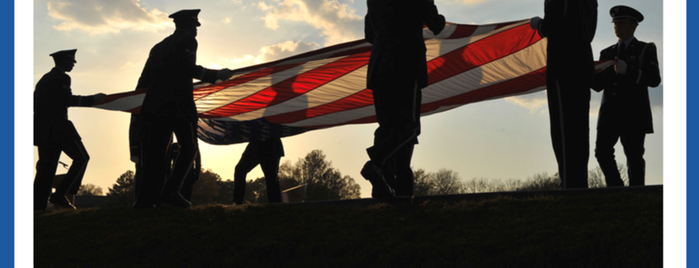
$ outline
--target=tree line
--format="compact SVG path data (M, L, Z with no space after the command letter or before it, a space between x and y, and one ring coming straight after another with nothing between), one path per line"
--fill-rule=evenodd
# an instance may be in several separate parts
M282 190L305 184L305 201L326 200L355 199L360 198L360 187L351 176L342 175L340 171L333 167L331 162L327 160L325 154L320 150L314 150L293 164L287 160L280 165L279 172L279 179ZM202 168L200 178L193 186L192 200L193 204L233 204L234 180L222 180L221 176L211 170ZM119 177L113 187L109 187L107 206L129 206L133 203L134 172L129 170ZM244 202L249 203L266 203L268 199L264 177L247 181Z
M415 195L440 195L497 192L536 191L547 190L555 190L560 189L560 179L557 173L550 175L547 173L542 173L536 174L525 179L506 179L506 180L487 178L473 178L469 180L462 180L458 173L448 169L441 169L434 173L427 173L422 169L414 170L415 180ZM591 188L601 188L606 187L604 176L600 168L598 167L588 171L588 186ZM628 178L625 165L620 165L618 168L625 185L628 185Z
M345 175L332 166L332 162L328 160L322 150L313 150L293 164L288 159L279 166L279 179L282 190L305 184L305 201L355 199L360 197L360 187L352 177ZM557 174L550 175L546 173L536 174L525 179L509 179L473 178L469 180L462 179L457 172L447 169L441 169L435 172L428 172L423 169L413 169L415 184L415 196L500 192L552 190L560 189L560 180ZM192 199L193 204L234 204L232 199L234 186L233 180L224 180L217 174L210 169L202 169L200 179L194 185ZM119 176L113 186L107 192L107 206L131 206L133 202L134 172L130 170ZM267 203L267 193L264 177L246 181L245 203ZM590 188L606 187L601 169L597 168L589 171L588 181ZM102 195L102 189L92 184L84 184L77 195ZM622 164L619 168L624 180L628 185L625 168Z

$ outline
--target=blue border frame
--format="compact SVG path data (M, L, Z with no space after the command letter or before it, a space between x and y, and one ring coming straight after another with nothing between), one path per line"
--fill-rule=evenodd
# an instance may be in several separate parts
M699 267L699 258L694 253L699 252L697 242L698 232L695 228L699 223L696 206L699 199L697 196L692 194L698 190L699 182L698 183L699 173L696 168L691 165L697 163L699 144L698 139L693 139L699 135L699 129L697 117L699 110L696 104L699 94L695 91L697 88L697 80L692 76L699 73L696 63L699 58L696 48L698 44L697 37L692 35L692 26L697 26L699 21L691 11L697 11L699 6L696 1L687 1L687 86L687 166L687 267Z
M0 156L0 170L10 171L13 176L7 176L3 182L3 187L5 191L0 197L0 205L3 217L0 221L0 258L0 266L5 267L14 267L14 257L15 253L14 244L15 239L14 228L14 191L15 187L14 174L14 153L15 149L14 132L14 83L14 65L15 61L14 52L14 1L3 1L0 5L0 31L6 36L12 36L12 41L8 42L7 39L0 46L5 53L0 53L0 79L3 81L11 81L12 87L4 90L5 96L1 99L0 108L0 120L6 127L4 131L0 132L0 148L3 148L3 152ZM12 126L12 131L7 130L7 126Z

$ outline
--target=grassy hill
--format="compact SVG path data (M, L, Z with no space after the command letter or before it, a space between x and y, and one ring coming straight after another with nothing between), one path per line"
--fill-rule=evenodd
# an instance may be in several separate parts
M637 188L478 194L405 198L386 203L369 199L291 204L230 206L198 206L184 210L168 207L157 210L135 211L125 208L103 208L37 213L34 218L34 267L662 267L663 239L662 185Z

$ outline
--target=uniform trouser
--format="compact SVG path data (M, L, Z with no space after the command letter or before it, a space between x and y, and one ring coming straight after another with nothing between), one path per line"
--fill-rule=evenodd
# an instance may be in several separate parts
M583 79L560 78L547 74L547 94L550 117L551 132L552 142L558 165L559 176L561 180L561 188L565 189L576 188L588 188L587 177L588 173L589 145L589 113L590 89Z
M191 202L192 201L193 187L197 180L195 177L191 176L187 176L187 177L184 181L181 189L181 193L184 198Z
M144 162L146 151L143 139L141 139L140 143L140 148L139 159L137 163L135 163L134 184L134 204L137 202L139 197L142 197L141 192L144 187L148 188L157 189L162 189L165 181L171 172L169 165L163 168L166 173L166 175L157 180L148 180L145 174ZM150 200L146 203L155 204L153 200ZM147 198L142 200L145 206ZM143 128L145 128L145 122L144 124ZM152 193L150 195L152 198Z
M410 169L410 160L412 156L412 149L407 149L401 150L404 146L417 144L417 137L420 133L420 113L422 93L415 80L407 83L398 83L395 88L385 89L373 90L374 105L379 126L374 134L374 145L366 150L373 164L385 170L389 159L399 153L401 155L395 156L399 161L400 166L395 166L396 170L405 170L406 167Z
M199 180L201 173L201 157L200 152L197 152L195 163L193 165L192 169L196 170L190 170L184 181L181 189L181 193L184 198L191 202L192 201L193 189L194 184Z
M607 187L623 186L624 184L618 169L614 153L614 146L620 139L627 159L627 166L630 186L643 186L645 183L645 161L643 157L645 151L644 144L646 134L641 132L631 133L623 133L617 130L605 129L598 129L596 143L595 156L604 175Z
M234 181L234 192L233 199L235 203L239 205L243 203L245 192L246 176L251 170L259 164L261 167L265 177L268 199L269 203L281 203L281 190L278 176L280 157L264 156L257 156L244 154L235 168Z
M52 143L38 146L39 159L37 163L37 170L34 185L34 210L44 210L46 207L46 203L51 191L52 186L61 152L63 152L70 157L73 161L65 177L54 193L59 196L63 196L69 194L76 195L79 189L90 157L89 156L81 140L73 140L62 143Z
M192 122L176 117L155 117L145 121L146 134L143 140L142 147L144 151L143 158L143 168L144 173L141 177L140 189L138 191L137 201L146 204L157 204L159 193L169 194L180 190L183 182L192 165L198 151L198 146L196 138L196 123ZM180 147L180 149L172 168L172 173L165 179L167 166L166 154L173 131ZM160 188L161 182L165 180L165 185Z
M142 166L141 161L144 161L140 158L138 163L135 163L134 182L134 198L133 202L136 203L140 194L141 189L143 184L143 171L144 173Z
M387 163L382 170L385 178L390 187L394 189L397 196L414 196L414 175L410 165L411 160L415 144L413 143L408 143L399 149L387 162Z
M184 180L181 187L180 192L183 197L187 200L191 202L193 193L194 185L199 179L201 171L201 157L200 152L197 152L194 162L190 170ZM167 175L165 176L169 177L173 170L171 163L174 159L171 157L176 156L175 152L179 152L179 150L179 145L176 145L178 148L173 152L168 151L166 161L166 166L165 170ZM172 141L168 145L168 149L173 150Z

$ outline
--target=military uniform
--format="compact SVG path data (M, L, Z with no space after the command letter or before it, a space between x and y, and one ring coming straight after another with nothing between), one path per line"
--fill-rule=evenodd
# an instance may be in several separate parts
M659 85L661 80L657 55L657 49L653 43L645 43L632 37L626 42L620 42L601 51L599 60L603 61L619 59L625 63L626 69L624 74L619 73L612 67L607 68L596 75L596 82L593 89L599 92L603 90L603 97L599 112L595 155L602 170L608 187L623 186L623 182L619 173L614 154L614 147L617 141L621 140L627 160L627 164L630 186L645 185L644 141L646 133L653 133L653 126L648 87L655 87ZM636 11L624 6L618 6L611 10L612 17L633 14L638 23L644 18Z
M547 95L549 110L552 142L558 165L559 174L562 188L588 188L587 180L589 152L589 111L590 91L594 77L594 63L591 42L595 35L597 19L597 0L545 0L545 16L538 26L540 35L548 38L547 53Z
M129 142L130 160L135 163L134 186L134 204L139 196L139 192L142 187L144 170L143 169L143 154L142 141L145 135L143 116L139 113L132 113L129 128ZM151 68L146 64L143 69L135 90L138 91L146 91L150 86L153 80L152 74L150 70ZM158 187L158 189L162 188L162 185Z
M178 27L173 34L154 46L151 50L143 72L152 79L148 86L145 98L140 113L143 118L144 136L141 142L143 154L141 155L145 174L136 198L139 206L148 206L159 203L158 195L161 191L158 182L165 179L166 152L173 131L181 147L171 175L167 179L162 191L164 198L171 194L178 195L183 181L191 167L198 150L196 134L197 112L193 97L193 78L209 82L216 82L217 71L204 68L196 64L196 53L198 44L194 34ZM183 10L171 15L177 24L178 19L196 19L199 10ZM181 195L176 201L182 201ZM201 25L195 20L196 26Z
M51 191L53 181L61 152L66 153L73 161L66 176L52 197L52 202L57 201L63 202L66 194L75 195L80 187L89 158L88 154L74 125L68 118L68 106L92 106L95 96L80 96L72 94L71 77L57 66L41 78L37 84L34 93L34 145L38 147L39 157L34 185L34 210L44 210ZM51 55L55 57L62 57L68 54L74 56L76 49L67 51L61 51Z
M278 177L280 158L284 156L284 152L283 145L280 138L271 138L264 141L250 141L247 146L235 168L234 181L234 194L233 199L236 204L242 204L244 199L246 179L246 175L255 167L259 164L264 174L268 196L269 203L280 203L282 198L280 184Z
M376 115L379 126L375 133L373 146L367 149L370 159L362 170L362 175L373 183L373 197L388 197L393 195L392 189L387 185L382 174L382 169L393 168L387 166L387 160L398 154L412 154L412 148L417 142L417 137L420 133L420 111L422 94L421 89L427 86L426 49L423 36L423 24L437 35L445 27L445 18L437 12L437 8L431 0L404 1L398 0L367 0L368 12L365 18L365 39L373 45L368 65L367 88L372 89ZM401 160L394 168L402 170L410 166L410 157L395 156Z

